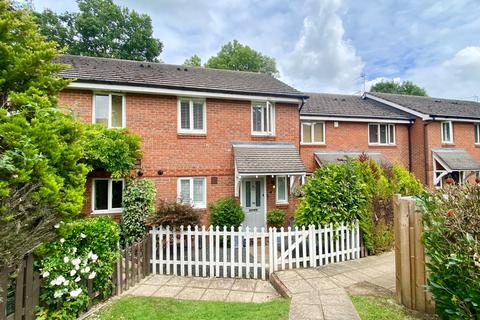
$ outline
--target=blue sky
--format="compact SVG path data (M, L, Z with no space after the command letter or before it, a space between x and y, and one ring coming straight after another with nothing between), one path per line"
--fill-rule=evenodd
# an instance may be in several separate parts
M267 0L236 0L230 1L214 0L198 1L176 0L113 0L119 4L150 15L154 26L154 35L164 43L164 50L160 58L166 63L181 63L193 54L199 55L204 61L217 52L223 43L236 39L276 59L282 80L303 91L356 93L363 89L362 73L366 74L366 87L382 79L411 80L424 87L431 96L472 99L480 95L480 0L441 1L437 0L408 1L404 0L295 0L289 1ZM48 8L60 12L67 10L74 11L77 7L75 1L33 0L34 9L41 10Z

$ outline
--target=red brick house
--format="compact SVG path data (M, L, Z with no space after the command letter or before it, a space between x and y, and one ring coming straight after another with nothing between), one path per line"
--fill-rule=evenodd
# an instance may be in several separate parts
M379 93L365 93L364 98L369 99L411 114L415 116L415 121L411 129L411 146L409 150L412 158L412 164L411 171L423 182L432 187L441 187L447 178L452 178L458 183L463 183L467 181L474 181L480 172L480 103L468 101L448 99Z
M75 79L59 96L59 106L69 106L84 122L102 123L108 127L125 127L141 136L144 155L139 168L145 177L155 182L158 200L189 202L197 209L208 212L208 204L227 196L236 196L246 213L246 226L265 226L266 211L280 207L292 215L294 208L292 186L307 172L299 155L299 109L307 96L267 74L198 68L154 63L65 55L60 60L72 67L60 73L64 78ZM90 176L87 182L87 201L83 212L95 214L120 214L123 180L111 180L104 174ZM208 223L208 214L204 214L201 222Z

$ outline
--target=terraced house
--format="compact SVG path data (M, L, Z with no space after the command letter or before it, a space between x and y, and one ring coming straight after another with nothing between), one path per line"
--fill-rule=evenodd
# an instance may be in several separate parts
M227 196L237 196L246 214L246 226L265 226L266 211L277 207L293 214L294 206L291 190L307 172L299 154L299 109L307 96L267 74L198 68L154 63L65 55L60 60L72 67L60 73L64 78L75 79L59 96L59 103L73 109L83 121L103 124L108 127L125 127L141 136L144 155L138 169L145 177L153 180L156 184L158 200L187 202L197 209L207 212L208 204ZM105 173L96 173L87 180L87 202L83 211L94 214L117 214L121 212L121 197L123 181L109 179ZM203 222L208 224L208 214L203 214Z
M139 174L155 182L158 200L185 202L204 212L202 222L208 224L208 204L227 196L235 196L246 213L245 226L265 226L267 210L280 207L291 217L295 209L295 199L292 195L305 176L326 163L344 161L346 157L356 157L363 153L380 162L399 162L416 174L419 179L431 187L442 185L448 177L459 183L475 180L480 171L480 104L474 102L373 93L366 93L362 96L312 93L305 94L266 74L221 70L142 62L66 55L59 59L72 67L60 73L64 78L75 79L59 96L60 104L72 109L83 121L103 124L108 127L125 127L141 136L144 156L137 168ZM111 180L106 172L95 172L87 181L87 201L83 212L95 214L121 214L123 180Z

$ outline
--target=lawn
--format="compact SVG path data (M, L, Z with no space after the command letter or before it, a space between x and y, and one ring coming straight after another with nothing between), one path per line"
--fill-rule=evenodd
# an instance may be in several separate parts
M411 311L397 304L392 299L368 296L351 296L351 299L362 320L379 320L383 319L394 320L403 320L434 319L434 317Z
M260 304L250 303L240 303L201 301L191 301L149 297L125 297L117 300L94 315L92 319L108 320L125 319L169 319L173 320L194 319L202 320L229 319L254 319L271 320L288 319L289 301L284 299L279 299L269 302Z

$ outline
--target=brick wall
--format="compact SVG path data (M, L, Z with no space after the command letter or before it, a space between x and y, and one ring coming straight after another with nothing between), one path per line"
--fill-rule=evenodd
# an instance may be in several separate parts
M314 151L328 150L332 151L337 150L350 150L373 151L380 151L389 160L393 162L398 161L408 168L409 164L408 143L408 124L396 124L396 146L368 146L368 123L354 122L338 122L338 127L334 128L334 122L330 121L325 121L325 145L301 145L300 148L302 158L307 168L308 172L313 172L318 166L314 156Z
M299 141L299 117L297 105L277 103L275 107L276 119L275 123L276 133L275 137L251 137L251 102L245 101L210 99L206 99L207 121L207 134L201 135L177 134L177 97L173 96L150 95L144 94L126 94L126 124L128 129L142 137L142 147L144 154L141 165L144 172L144 177L153 179L157 189L157 200L175 201L177 196L177 177L186 176L207 176L207 203L211 203L223 197L234 195L234 160L232 150L232 141L272 141L294 143L298 149ZM59 98L59 105L73 110L83 122L91 122L92 116L92 101L93 93L89 91L67 90L60 93ZM88 199L84 212L91 212L91 205ZM211 184L211 177L217 177L217 184ZM90 196L90 188L87 184L87 200ZM208 215L202 215L205 223L208 219ZM163 170L163 175L158 175L158 170ZM287 210L292 211L288 206Z

